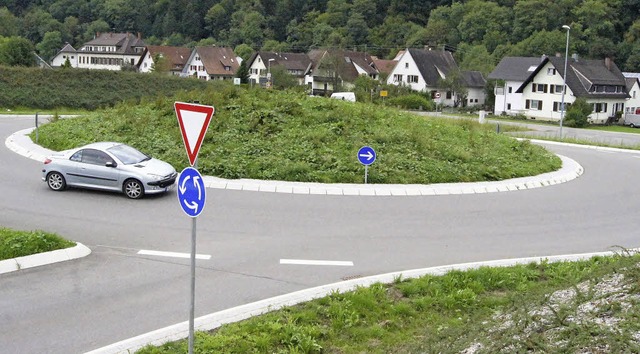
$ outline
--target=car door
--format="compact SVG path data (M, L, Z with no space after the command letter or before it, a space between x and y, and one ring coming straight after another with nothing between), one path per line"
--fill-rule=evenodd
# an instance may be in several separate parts
M115 162L109 155L102 151L88 148L81 150L81 161L77 165L76 175L79 184L84 186L105 189L109 189L120 190L119 171ZM111 166L106 165L111 162Z

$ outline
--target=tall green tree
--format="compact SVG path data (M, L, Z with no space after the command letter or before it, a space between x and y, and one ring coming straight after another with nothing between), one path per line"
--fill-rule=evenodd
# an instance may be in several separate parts
M42 41L35 46L40 56L44 59L48 61L62 48L63 44L62 34L58 31L46 32Z
M11 13L7 7L0 7L0 36L8 37L13 36L18 34L18 18Z
M249 69L247 65L247 61L243 60L240 65L237 71L235 76L236 78L240 78L242 84L246 84L249 83L249 76L250 74Z
M35 65L34 50L33 44L28 39L21 37L15 36L3 39L0 43L0 64L8 66L24 66L29 67Z

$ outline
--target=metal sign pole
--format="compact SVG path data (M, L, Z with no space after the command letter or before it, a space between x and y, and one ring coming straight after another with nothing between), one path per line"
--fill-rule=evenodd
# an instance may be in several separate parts
M365 184L367 184L368 174L368 165L365 165L365 177L364 175L365 179L364 177Z
M35 120L36 136L36 145L38 142L39 135L38 128L39 124L38 123L38 113L36 113L35 116Z
M191 354L194 352L194 329L195 307L195 281L196 241L196 223L197 217L192 218L191 257L191 273L190 296L190 306L189 329L189 344L188 353Z
M188 354L194 354L194 331L195 309L195 281L196 259L196 225L197 217L193 217L192 220L191 246L190 265L190 272L191 276L190 285L190 302L189 325L189 333ZM197 156L194 163L194 167L197 171Z

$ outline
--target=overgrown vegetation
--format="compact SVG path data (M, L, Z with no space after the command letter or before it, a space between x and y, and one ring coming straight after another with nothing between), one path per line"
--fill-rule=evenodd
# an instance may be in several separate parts
M64 239L55 234L42 231L19 231L0 227L0 260L8 259L61 249L67 248L75 246L75 243Z
M202 173L231 179L240 178L335 183L362 183L362 166L357 162L356 153L361 146L370 145L378 152L378 160L369 170L369 182L374 183L416 183L420 184L495 180L534 175L558 169L561 163L557 157L540 147L496 134L494 128L467 121L453 122L449 120L420 117L389 108L316 97L312 98L297 92L242 88L218 82L212 89L180 94L174 98L179 101L196 101L216 107L216 113L200 150L198 167ZM70 120L63 120L42 126L39 132L39 144L54 150L64 150L95 141L111 140L125 142L172 164L179 170L188 165L173 105L174 99L159 98L142 100L139 105L125 104Z
M585 127L589 125L588 117L593 111L592 105L588 103L584 98L578 98L567 108L565 117L563 122L565 126L570 127L576 127L581 128Z
M18 107L45 109L65 108L94 110L98 108L109 107L117 103L126 102L130 104L137 103L144 97L163 97L173 95L177 92L204 89L209 86L207 82L201 80L189 79L160 75L146 75L129 72L116 72L105 70L85 70L81 69L59 70L44 70L36 68L6 67L0 66L0 106L5 109L12 109Z
M501 268L484 267L467 271L452 271L442 276L427 275L418 279L399 280L393 284L377 284L344 294L334 293L327 297L272 312L240 322L225 325L214 331L196 333L195 352L202 353L468 353L561 353L636 353L640 351L640 256L625 254L611 257L595 257L587 261L551 263L545 262ZM186 340L141 349L138 354L186 353Z

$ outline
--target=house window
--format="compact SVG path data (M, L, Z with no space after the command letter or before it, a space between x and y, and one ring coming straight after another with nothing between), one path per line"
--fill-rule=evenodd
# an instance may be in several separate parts
M409 63L405 63L405 68L409 69L407 68L409 68Z
M554 112L558 112L562 111L561 106L562 108L562 102L553 101L553 110ZM570 103L565 102L564 104L565 106L565 110L566 112L566 108L570 106Z
M535 84L535 82L532 86L532 92L540 92L547 93L548 85L546 84Z
M597 113L603 112L607 112L607 103L594 103L593 106L593 111Z
M510 110L511 110L511 105L509 102L507 105L507 109Z
M508 89L508 93L510 93L510 95L513 91L513 87L509 86Z
M198 56L196 56L195 59L196 61L200 61L200 57Z
M446 99L452 99L452 91L447 91L446 94Z
M540 100L526 100L525 103L525 107L526 109L537 110L542 110L542 101Z
M561 94L562 92L562 85L551 85L550 88L550 93L554 93Z
M632 93L632 97L635 98L636 98L636 91L633 91Z
M556 69L554 68L547 68L547 75L555 75L556 73Z
M417 83L418 81L418 76L416 75L407 75L407 82L410 83Z
M396 82L402 82L403 78L403 75L401 74L394 74L393 81Z

